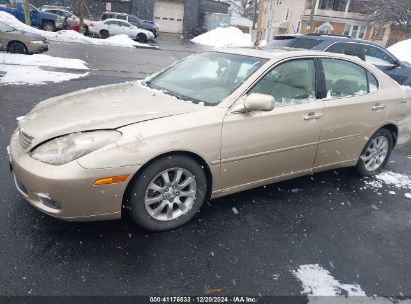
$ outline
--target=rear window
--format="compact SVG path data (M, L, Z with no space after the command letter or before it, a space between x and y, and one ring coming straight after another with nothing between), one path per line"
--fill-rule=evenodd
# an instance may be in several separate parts
M307 49L311 49L323 42L323 40L315 39L302 38L298 38L294 40L293 41L290 45L290 47L296 48Z

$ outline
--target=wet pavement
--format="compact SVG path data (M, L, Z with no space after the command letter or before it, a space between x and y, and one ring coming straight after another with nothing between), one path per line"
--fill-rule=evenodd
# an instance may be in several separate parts
M16 117L24 115L38 102L49 97L84 88L140 78L200 49L186 41L179 41L179 37L171 37L162 44L160 50L101 48L59 43L50 47L49 55L84 59L93 71L88 77L61 83L38 86L0 86L0 180L0 295L202 295L214 290L216 295L301 295L305 285L293 273L302 265L318 265L327 270L331 276L341 283L359 285L367 296L411 296L411 201L405 194L411 192L407 185L398 187L383 182L380 187L372 186L375 179L361 179L350 169L335 170L255 189L218 199L205 204L193 221L176 230L159 233L147 233L128 220L85 223L68 223L53 219L40 213L23 200L15 188L9 171L6 150L10 136L16 126ZM411 148L408 146L393 154L387 170L405 175L411 175Z

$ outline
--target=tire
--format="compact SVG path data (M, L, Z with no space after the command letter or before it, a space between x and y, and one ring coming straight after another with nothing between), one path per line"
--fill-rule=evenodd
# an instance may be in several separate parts
M103 39L107 39L109 36L109 32L106 30L101 30L100 33L100 37Z
M145 34L141 33L139 33L136 38L136 41L140 43L146 43L147 41L147 36Z
M373 135L369 140L365 146L357 163L356 168L359 174L363 176L372 176L380 173L387 163L391 154L394 145L394 141L392 132L384 128L383 128L374 133Z
M89 29L87 25L84 25L83 30L84 34L88 35L89 33Z
M199 210L206 199L207 191L207 179L205 173L200 165L194 159L180 155L171 155L157 160L142 171L130 186L128 205L128 210L129 214L135 223L146 230L155 231L161 231L173 229L183 225L192 219ZM165 174L169 177L170 183L166 184L162 174Z
M54 23L47 21L42 24L42 29L45 31L53 32L56 31L56 27Z
M25 45L21 42L14 41L16 42L11 42L7 47L7 51L8 53L23 54L28 54L28 51Z

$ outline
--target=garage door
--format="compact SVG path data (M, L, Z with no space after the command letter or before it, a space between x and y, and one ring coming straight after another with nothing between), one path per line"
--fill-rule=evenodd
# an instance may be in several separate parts
M177 33L182 33L183 31L184 3L180 1L166 0L156 0L154 8L154 19L160 29L160 32Z

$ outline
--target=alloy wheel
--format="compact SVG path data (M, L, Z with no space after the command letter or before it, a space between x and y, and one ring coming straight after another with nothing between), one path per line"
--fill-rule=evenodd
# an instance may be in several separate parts
M372 139L367 148L364 155L361 157L364 163L366 170L371 172L377 170L384 162L388 154L389 148L389 144L388 139L384 136L379 136L373 139Z
M145 207L150 216L159 221L168 221L173 220L188 212L192 207L196 198L197 190L197 185L195 176L185 169L176 167L165 170L156 176L149 184L146 190L144 199Z

